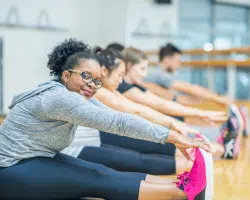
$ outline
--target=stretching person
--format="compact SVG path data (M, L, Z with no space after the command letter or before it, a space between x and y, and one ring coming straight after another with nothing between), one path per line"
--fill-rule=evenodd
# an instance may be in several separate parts
M228 105L232 102L226 97L217 95L217 94L212 92L207 89L200 86L191 84L189 83L176 80L176 78L174 72L179 68L180 64L180 62L181 50L171 44L168 44L166 45L160 49L159 54L159 60L160 62L158 67L153 67L148 70L148 73L146 77L145 75L144 81L146 82L155 83L165 88L172 90L183 92L192 96L198 97L200 98L209 100L214 101L221 104ZM158 95L162 96L166 95L165 94L162 89L161 92L157 93ZM157 89L156 91L153 92L157 92Z
M184 158L178 157L174 159L175 146L168 143L163 146L169 151L168 155L153 155L144 154L139 152L104 144L100 147L84 147L77 157L90 162L102 164L113 169L122 171L140 172L157 175L165 175L182 172L186 169L190 168L193 162L189 162ZM102 78L103 86L97 93L95 97L106 105L116 110L138 115L150 121L158 124L164 126L172 127L172 129L184 134L188 133L198 133L198 131L190 129L187 125L174 119L145 106L132 102L120 94L116 89L122 81L125 71L125 65L123 61L117 58L108 50L103 50L97 55L101 58L102 68ZM82 146L85 144L81 144L81 135L85 135L81 128L76 134L78 136L73 143L71 147Z
M103 198L112 200L119 199L137 199L141 200L166 199L185 199L186 195L183 188L179 189L173 183L165 184L158 184L145 182L145 177L128 173L117 172L98 164L91 163L62 154L58 152L67 147L73 139L77 125L80 125L126 136L161 143L169 142L174 144L184 152L187 148L198 147L210 151L210 144L203 138L190 138L158 125L149 122L142 118L112 110L91 97L102 86L100 66L96 58L84 43L74 40L67 40L55 48L49 56L48 67L50 71L57 79L41 85L37 88L14 97L9 113L0 127L0 184L1 190L0 199L77 199L88 196ZM187 187L192 186L192 180Z
M127 65L127 70L124 79L123 83L119 86L118 90L124 95L135 102L150 106L155 109L158 109L159 111L164 110L164 108L168 109L168 105L177 104L177 107L182 107L176 103L172 102L169 103L157 96L148 91L143 87L141 85L143 77L146 75L147 69L147 60L145 54L139 50L134 48L128 48L124 50L124 58ZM118 136L105 133L101 132L101 137L102 143L106 144L119 146L125 148L136 150L143 153L153 153L164 154L165 150L162 146L154 147L157 145L152 144L153 149L149 148L152 145L144 144L146 142L128 138L122 138ZM219 140L221 144L216 143L215 145L217 150L216 156L223 156L228 157L224 154L228 154L229 150L225 151L227 145L232 143L231 139L235 141L237 140L237 131L235 126L231 126L232 122L231 117L223 127L223 132L217 129L215 134L214 129L206 131L205 133L208 138L212 139L213 142L216 142L217 137L224 136ZM230 129L230 133L234 133L230 140L225 138L225 130ZM238 152L238 148L236 144L233 148L230 148L230 152ZM190 109L195 115L196 109ZM186 109L184 108L183 109L179 109L181 113ZM197 109L199 113L203 111ZM228 140L227 142L223 143L224 140ZM210 111L206 111L205 113L210 113ZM235 153L234 158L238 155ZM204 130L203 128L201 134Z
M238 108L232 104L230 107L230 117L228 121L224 124L221 131L217 130L215 135L215 129L212 129L213 134L211 134L211 128L207 130L202 128L202 133L206 135L212 141L216 141L216 136L222 139L218 140L224 147L224 152L223 156L228 158L227 154L233 155L229 158L236 158L239 152L239 145L241 137L241 133L243 129L242 126L243 124L241 115ZM147 66L147 60L144 53L139 50L132 48L127 48L124 52L125 57L125 61L127 64L127 72L124 78L127 82L133 85L135 87L140 86L136 88L142 89L143 81L142 79L146 76L148 67ZM127 92L125 91L124 95L136 101L141 102L142 96L138 97L140 95L135 96L131 89ZM160 103L160 101L153 97L150 92L144 92L148 96L147 100L151 99L152 101L148 101L151 106L156 106L157 108L156 102ZM225 139L225 130L230 130L227 132L234 133L229 138L231 139ZM218 148L221 150L217 152L222 152L220 146L219 144ZM234 119L237 119L235 124ZM224 140L226 142L221 142ZM137 94L143 94L142 93ZM222 134L222 138L221 137Z
M226 121L226 117L224 112L211 111L207 111L193 108L186 106L181 105L175 102L170 101L162 98L156 95L140 86L142 82L142 78L146 75L148 66L148 61L146 55L141 51L131 47L124 50L123 55L124 53L124 58L126 65L126 74L123 83L119 86L118 90L122 93L128 98L135 102L148 106L163 113L163 114L167 114L172 116L183 117L196 117L213 121Z
M181 81L178 80L174 72L179 68L180 62L181 50L171 44L167 44L159 50L159 60L160 62L158 67L153 67L148 70L147 76L144 77L144 81L143 86L146 87L158 95L164 98L169 98L169 91L163 88L183 92L194 97L208 100L224 105L230 108L230 115L231 115L237 118L238 130L238 135L243 132L246 125L243 120L245 117L241 111L237 107L233 105L231 100L225 96L220 96L213 92L207 89L200 86ZM183 97L179 96L178 94L174 94L173 99L178 102L179 100L183 100Z

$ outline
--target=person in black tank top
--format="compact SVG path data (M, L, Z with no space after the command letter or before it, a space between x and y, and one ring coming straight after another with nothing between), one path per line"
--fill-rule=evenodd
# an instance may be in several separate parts
M107 133L100 131L100 134L101 142L103 146L107 145L111 145L118 146L124 148L135 150L142 153L151 154L156 154L169 155L174 157L175 155L175 151L176 149L174 145L168 144L163 145L157 144L151 142L134 139L133 138L121 137L120 136ZM143 87L137 84L129 85L124 79L123 82L119 85L118 90L120 93L124 93L129 90L135 87L139 89L144 92L147 90Z
M137 88L143 92L145 92L148 90L142 86L141 86L137 84L128 84L124 79L123 82L119 85L118 90L119 92L123 94L124 93L129 90L135 87L136 88ZM172 116L173 117L180 121L184 122L184 117L180 117ZM173 101L176 101L177 99L177 95L175 95Z
M124 79L123 81L119 86L117 90L121 93L123 93L135 87L142 91L143 92L147 91L147 89L139 85L135 84L128 84Z

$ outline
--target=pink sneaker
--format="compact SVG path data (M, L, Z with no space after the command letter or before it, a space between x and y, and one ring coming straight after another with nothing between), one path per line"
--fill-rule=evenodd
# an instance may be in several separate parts
M225 151L222 157L222 158L227 159L233 159L237 158L239 153L240 147L240 138L238 132L238 126L237 119L234 117L230 117L226 123L222 126L221 133L221 135L218 139L217 137L217 142L218 142L224 146Z
M177 187L184 191L186 194L188 198L188 200L212 200L214 194L213 185L213 161L212 156L211 154L206 152L202 149L197 148L196 151L196 157L192 168L190 172L185 172L182 174L177 176L177 178L181 180L177 183Z

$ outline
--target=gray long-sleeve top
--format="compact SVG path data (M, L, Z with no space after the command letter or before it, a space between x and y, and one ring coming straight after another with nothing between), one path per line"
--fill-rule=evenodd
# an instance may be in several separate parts
M0 128L0 167L8 167L15 164L21 160L37 156L53 157L58 152L69 146L73 139L77 126L80 125L101 130L107 132L140 139L147 140L159 143L163 143L167 139L169 130L161 126L154 124L134 115L118 112L107 107L93 98L89 101L77 93L71 92L64 86L60 83L56 81L50 81L41 85L37 89L14 96L12 104L9 108L11 109L9 113Z

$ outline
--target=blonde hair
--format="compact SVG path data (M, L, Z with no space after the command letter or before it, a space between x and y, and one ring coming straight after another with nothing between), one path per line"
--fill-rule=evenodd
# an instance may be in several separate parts
M129 48L125 48L122 53L123 53L124 60L126 65L129 63L131 63L133 65L140 63L142 60L146 60L147 58L146 54L142 51L133 47L127 47Z

